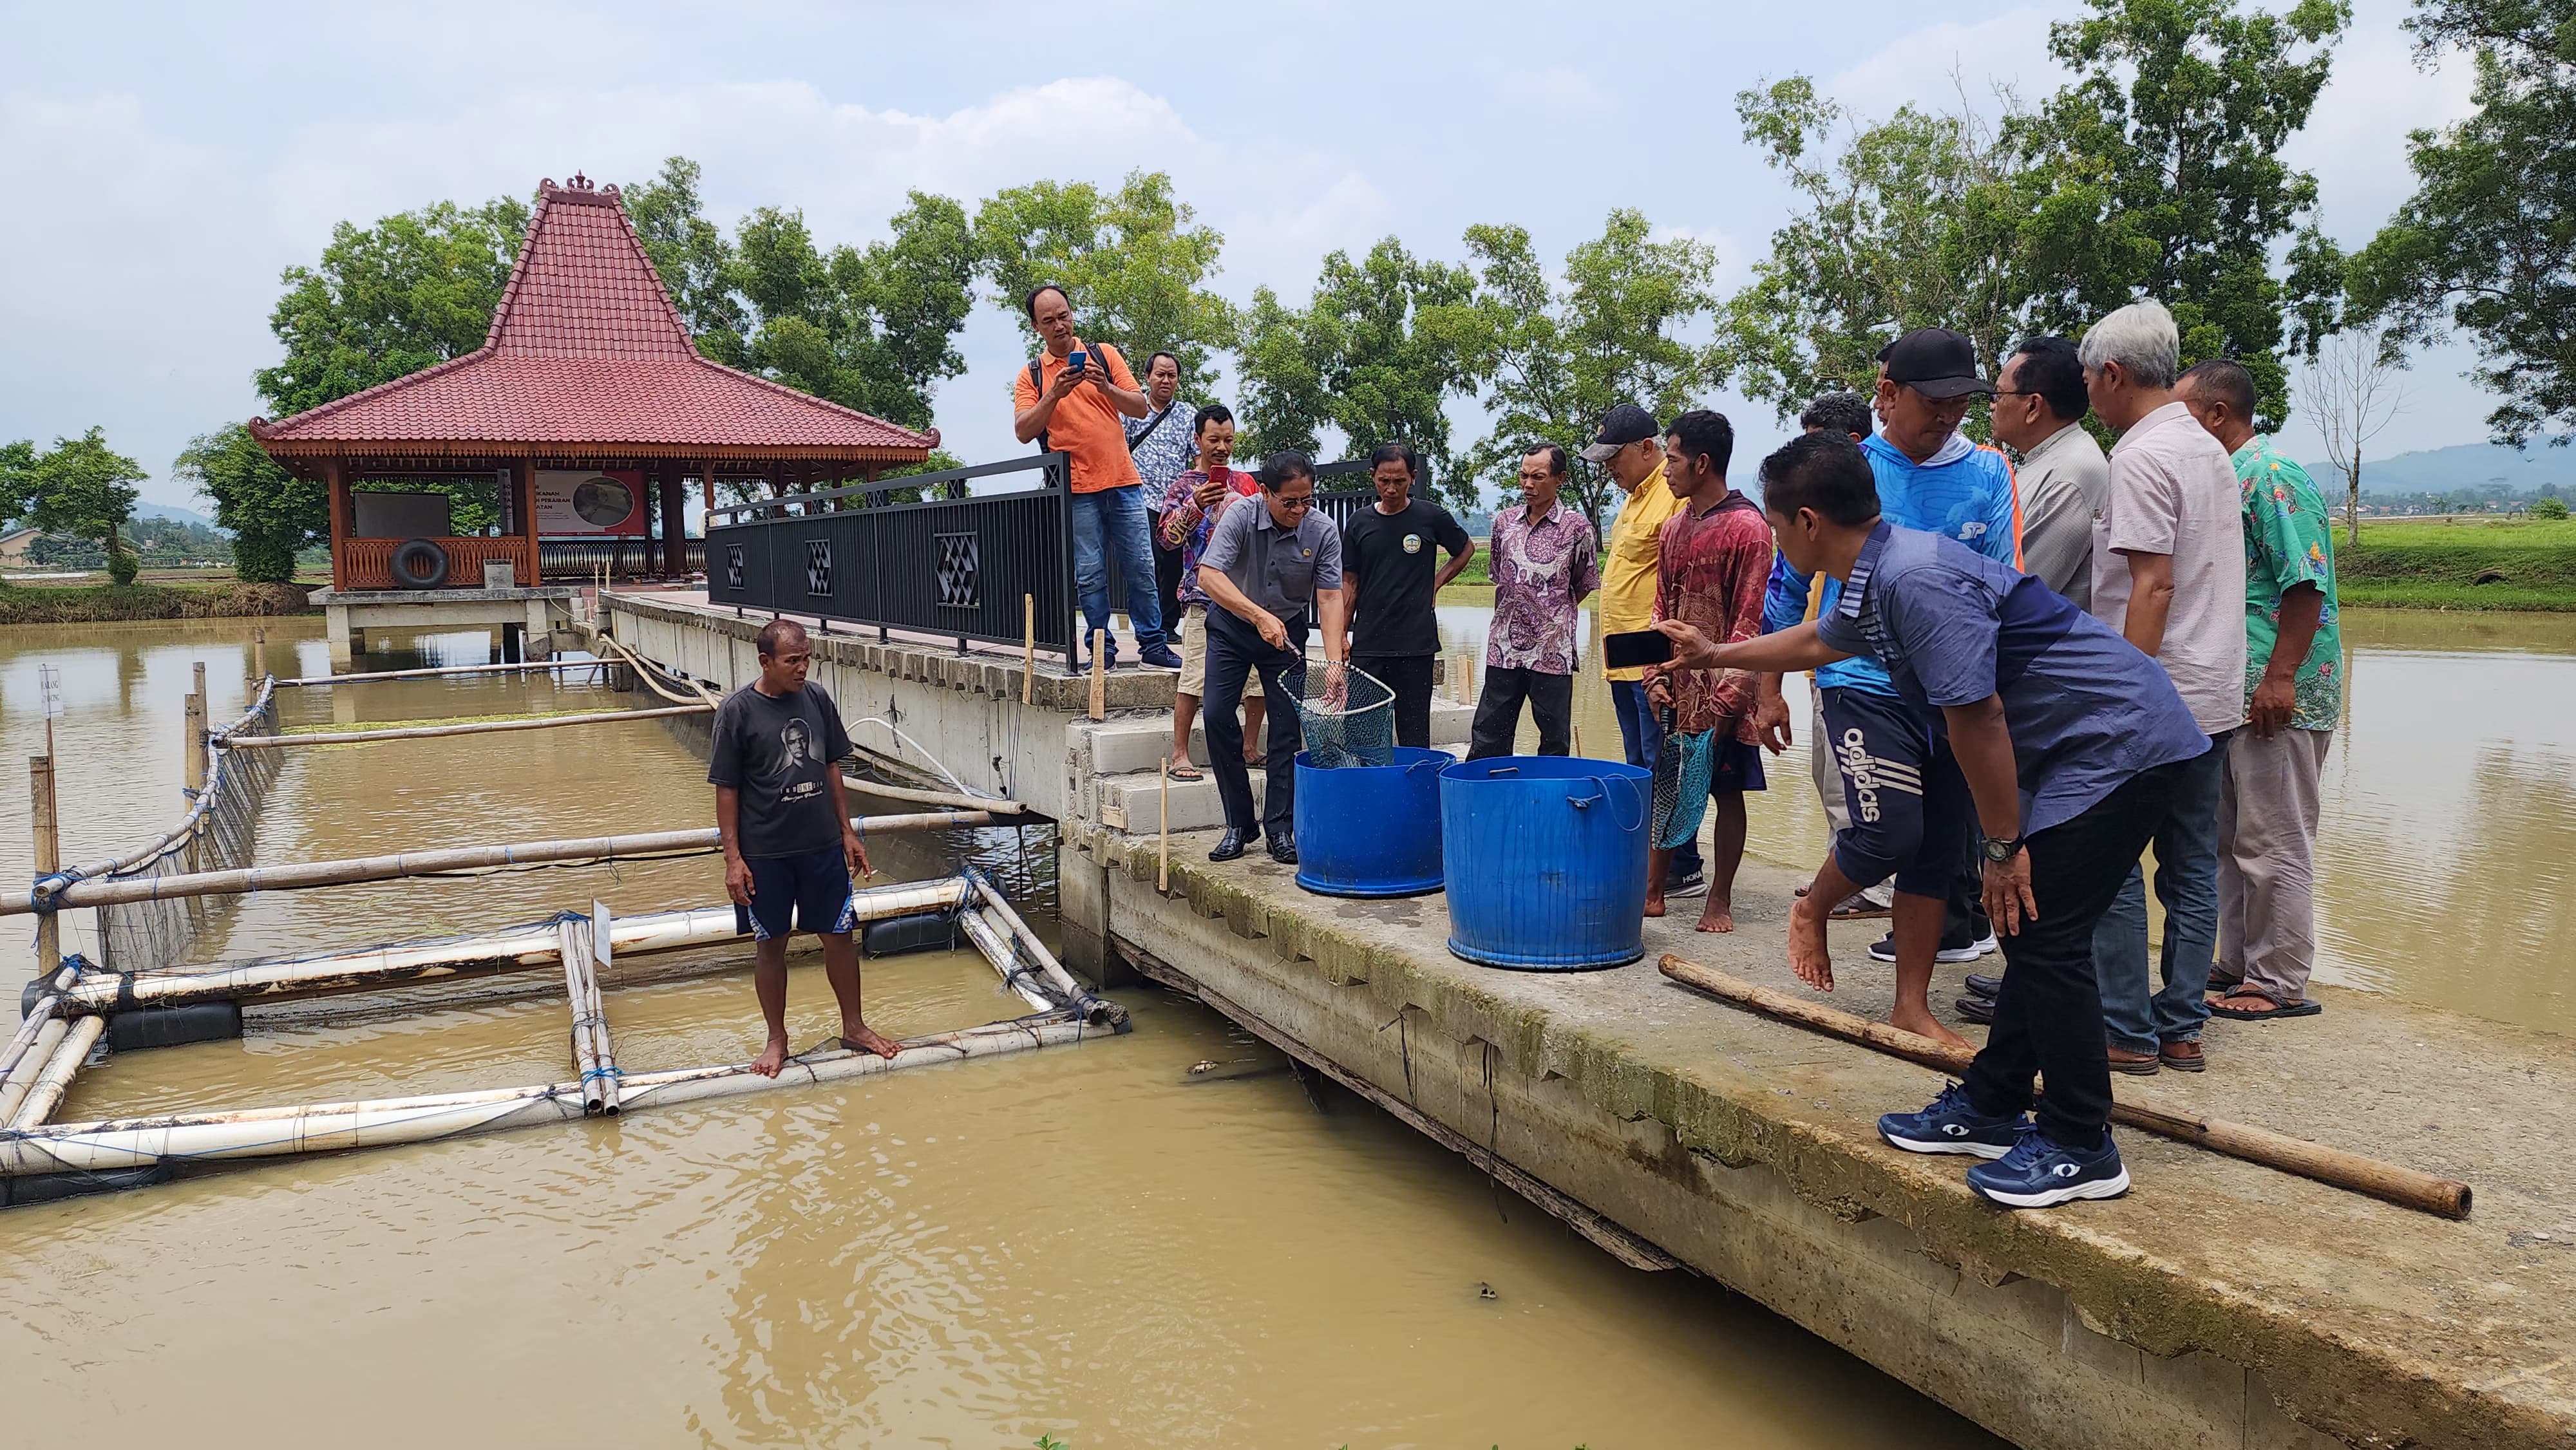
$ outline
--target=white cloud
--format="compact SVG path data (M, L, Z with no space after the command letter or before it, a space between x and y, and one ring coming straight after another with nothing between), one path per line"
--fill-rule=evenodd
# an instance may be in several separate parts
M2018 94L2025 102L2033 102L2061 85L2066 75L2047 52L2049 22L2065 17L2062 9L2023 7L1973 23L1944 21L1904 34L1852 66L1823 80L1822 89L1867 119L1880 119L1906 102L1939 112L1956 108L1963 92L1972 108L1991 119L1999 109L1995 94L1998 86Z

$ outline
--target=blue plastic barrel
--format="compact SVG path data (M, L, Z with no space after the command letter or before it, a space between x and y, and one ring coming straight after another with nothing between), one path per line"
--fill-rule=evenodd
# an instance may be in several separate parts
M1525 970L1577 970L1617 966L1640 958L1649 846L1650 772L1622 763L1570 757L1494 757L1454 764L1441 771L1442 844L1452 927L1449 950L1470 962Z
M1442 751L1396 746L1390 767L1316 768L1305 751L1295 759L1294 830L1299 859L1296 883L1310 892L1343 897L1394 897L1440 890L1443 882L1439 772L1455 758Z

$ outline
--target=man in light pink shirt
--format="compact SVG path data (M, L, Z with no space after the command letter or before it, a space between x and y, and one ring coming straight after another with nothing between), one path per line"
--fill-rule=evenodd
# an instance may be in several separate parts
M2136 867L2096 929L2093 950L2104 1010L2109 1064L2114 1071L2145 1075L2164 1067L2196 1073L2206 1067L2198 1037L2209 1013L2205 996L2217 936L2218 816L2227 738L2242 722L2246 643L2242 618L2245 566L2238 488L2228 452L2200 426L2175 392L2180 373L2180 337L2170 312L2150 299L2117 310L2094 325L2081 340L2080 355L2092 409L2120 437L2110 455L2108 492L2095 520L2091 613L2161 664L2212 746L2184 769L2152 843L2158 864L2157 890L2166 907L2161 991L2150 981L2143 874Z

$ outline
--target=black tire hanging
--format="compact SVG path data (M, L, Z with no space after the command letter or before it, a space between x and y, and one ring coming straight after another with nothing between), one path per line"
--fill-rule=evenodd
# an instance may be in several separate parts
M404 542L395 549L390 559L390 571L396 585L411 588L439 588L447 582L450 571L450 561L444 549L428 539L416 538Z

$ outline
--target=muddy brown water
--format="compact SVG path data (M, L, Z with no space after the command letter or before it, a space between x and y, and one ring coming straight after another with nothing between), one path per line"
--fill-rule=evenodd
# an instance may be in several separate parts
M2576 615L2354 610L2345 612L2346 722L2336 736L2321 785L2318 980L2395 994L2502 1022L2576 1035L2576 691ZM1750 809L1748 850L1766 859L1807 868L1822 859L1828 830L1808 773L1808 689L1802 675L1787 682L1797 745L1786 757L1766 757L1770 786ZM1574 718L1582 754L1617 760L1622 747L1606 684L1588 663L1598 656L1596 612L1585 671L1577 675ZM1492 591L1452 588L1439 608L1445 648L1481 653ZM1535 749L1536 731L1524 717L1518 748Z
M286 1446L510 1444L1026 1446L1045 1433L1073 1447L1866 1447L1997 1443L1894 1381L1704 1279L1628 1271L1407 1130L1344 1098L1320 1116L1270 1052L1194 1004L1133 991L1134 1034L1065 1050L480 1138L230 1169L138 1192L7 1211L0 1277L13 1441ZM703 823L703 767L669 730L643 723L296 751L273 788L258 847L267 862ZM560 995L534 982L449 994L397 1015L355 998L258 1012L245 1040L120 1055L80 1080L65 1118L524 1084L566 1076ZM61 669L66 713L56 721L67 856L90 861L151 838L178 816L180 699L204 659L218 721L240 711L247 622L16 629L0 639L0 729L13 765L42 743L38 666ZM720 873L704 858L255 896L221 917L204 952L234 956L484 928L605 901L622 912L719 901ZM748 982L737 976L608 987L605 1005L630 1070L741 1059L759 1043ZM479 678L288 693L286 721L447 718L604 703L581 682ZM979 957L938 953L870 965L870 1020L899 1034L1016 1015ZM885 849L888 872L926 876L971 851L1033 898L1049 931L1043 847L1027 880L1008 832ZM317 620L269 624L272 667L324 672ZM0 875L28 875L24 786L0 790ZM817 972L794 972L791 1025L801 1047L833 1030ZM479 661L486 643L474 635L424 639L370 666ZM25 918L0 929L24 952Z

